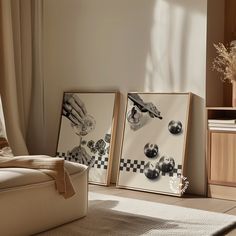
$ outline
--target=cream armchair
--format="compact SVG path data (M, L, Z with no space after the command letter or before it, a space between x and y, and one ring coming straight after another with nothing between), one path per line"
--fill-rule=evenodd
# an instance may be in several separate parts
M61 195L59 195L55 188L55 182L51 177L38 170L22 168L0 168L0 235L8 236L29 235L44 231L49 229L74 220L85 216L87 212L88 194L88 171L86 166L75 163L65 161L65 166L70 175L72 183L76 191L76 194L70 198L66 199Z

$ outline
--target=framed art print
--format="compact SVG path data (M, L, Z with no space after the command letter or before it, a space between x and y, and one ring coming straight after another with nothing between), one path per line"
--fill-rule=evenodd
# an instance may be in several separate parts
M119 165L118 179L117 186L120 187L158 193L181 196L183 192L184 165L186 154L186 145L188 126L191 93L128 93L126 113L124 128L122 150Z
M115 135L118 111L119 93L115 92L100 93L72 92L65 92L63 97L62 110L60 129L56 156L63 158L69 161L76 162L87 165L90 168L89 173L89 182L92 183L104 185L108 185L110 182L111 167L114 145L115 139Z

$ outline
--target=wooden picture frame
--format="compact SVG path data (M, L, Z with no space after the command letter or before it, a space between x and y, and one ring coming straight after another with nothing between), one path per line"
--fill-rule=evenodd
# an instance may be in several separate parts
M89 183L108 186L110 183L112 163L114 149L117 120L119 105L119 92L65 92L63 96L62 109L56 156L72 162L76 162L87 165L89 168Z
M177 196L181 196L189 183L185 176L186 152L190 105L191 99L191 93L137 93L128 93L126 109L126 115L124 124L122 148L120 157L118 174L117 179L117 187L143 191L172 195Z
M3 110L1 96L0 94L0 157L1 155L4 156L13 156L12 151L9 145L6 132L5 121Z

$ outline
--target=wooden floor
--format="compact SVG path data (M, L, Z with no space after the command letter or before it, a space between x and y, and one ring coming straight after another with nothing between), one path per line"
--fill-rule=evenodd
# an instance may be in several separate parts
M167 196L158 194L148 193L116 188L115 186L111 186L107 187L94 185L89 185L89 191L93 192L111 195L121 196L122 197L131 198L149 201L154 202L169 204L173 205L186 207L204 210L235 215L236 215L236 201L223 200L219 199L207 198L196 196L187 195L181 198L177 197ZM236 227L225 235L234 235L236 236Z

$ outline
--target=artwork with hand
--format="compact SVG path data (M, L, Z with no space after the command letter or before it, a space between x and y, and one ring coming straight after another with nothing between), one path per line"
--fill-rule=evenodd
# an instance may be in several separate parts
M184 174L183 167L185 156L185 149L187 132L190 97L190 93L176 94L146 93L128 93L127 106L122 150L119 167L118 182L117 186L121 187L146 191L162 193L181 196L182 192L174 192L170 187L170 181L172 177L177 179L181 185L181 177Z
M112 153L108 151L112 149L112 132L115 132L115 128L113 124L113 117L116 118L114 112L117 95L116 93L69 93L64 93L63 99L61 124L58 143L57 152L57 156L73 162L77 162L89 166L89 181L92 183L96 183L105 185L109 184L109 173L111 166Z

